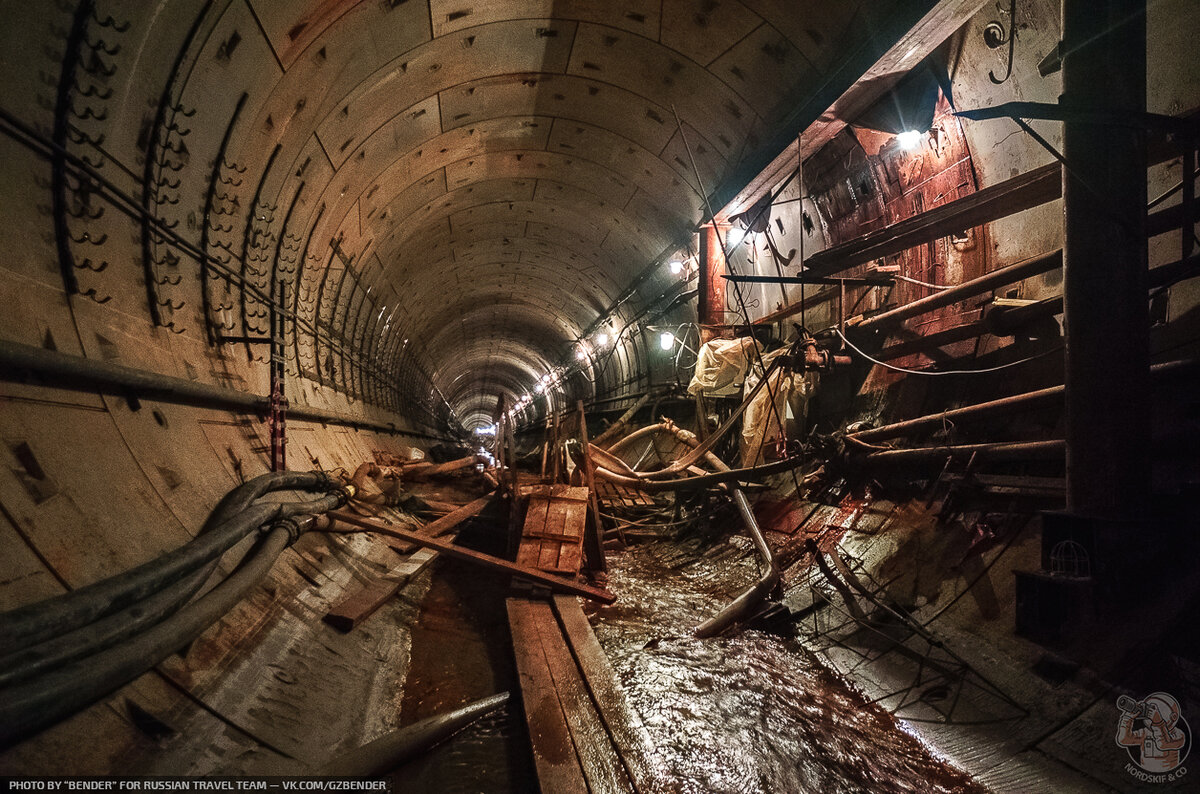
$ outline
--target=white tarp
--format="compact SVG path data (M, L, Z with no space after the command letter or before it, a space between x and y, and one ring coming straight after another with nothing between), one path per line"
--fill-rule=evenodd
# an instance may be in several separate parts
M757 344L751 336L737 339L713 339L701 346L693 377L688 387L688 392L693 395L702 391L705 396L723 397L736 394L746 376L750 361L754 357L753 346Z
M790 415L795 428L805 427L808 403L817 386L818 376L815 372L797 374L780 369L773 372L767 385L762 388L747 407L743 417L741 446L742 464L747 467L764 461L766 452L783 436ZM764 369L755 364L745 378L745 393L749 393L761 379ZM768 368L777 356L786 354L788 348L784 347L763 356L763 367Z

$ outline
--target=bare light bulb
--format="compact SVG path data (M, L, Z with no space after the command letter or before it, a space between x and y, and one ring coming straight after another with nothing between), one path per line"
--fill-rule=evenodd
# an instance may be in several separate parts
M678 275L682 273L684 269L684 263L679 260L671 260L668 264L669 272L673 275Z
M917 147L920 143L922 136L922 132L915 130L910 130L899 133L897 139L901 147L906 150L911 150Z
M663 332L660 336L659 342L661 350L668 351L674 348L675 341L675 336L670 332Z
M604 347L608 344L609 340L608 334L604 332L600 332L596 338L596 342L599 347Z

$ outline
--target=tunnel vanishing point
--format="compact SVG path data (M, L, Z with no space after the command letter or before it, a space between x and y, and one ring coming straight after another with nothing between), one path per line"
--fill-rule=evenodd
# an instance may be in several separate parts
M1122 791L1187 788L1192 719L1200 720L1200 570L1196 567L1200 465L1200 301L1197 179L1200 5L1189 0L53 0L1 3L0 38L0 770L7 783L42 778L375 777L396 791Z

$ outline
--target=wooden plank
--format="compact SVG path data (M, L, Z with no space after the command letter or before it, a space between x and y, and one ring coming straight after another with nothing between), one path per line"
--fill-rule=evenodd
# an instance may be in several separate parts
M533 757L541 791L545 794L587 792L586 779L576 751L567 720L551 677L531 608L533 601L511 597L506 603L512 636L514 653Z
M539 567L541 551L543 545L540 539L531 539L527 533L530 527L544 527L550 506L550 502L548 498L530 496L527 507L524 528L518 549L517 560L518 564L530 567Z
M354 531L338 526L338 522L397 538L440 551L451 557L480 565L492 570L505 572L548 586L552 591L572 593L605 603L613 603L616 599L612 593L606 590L578 583L479 552L461 547L439 540L378 523L372 520L339 511L332 511L329 515L336 520L329 531L343 532Z
M582 541L587 502L580 498L587 490L563 485L534 487L529 494L530 504L517 557L517 563L546 571L574 576L578 574L581 560L580 545ZM545 513L540 508L544 503Z
M606 559L603 544L603 529L596 492L595 465L590 450L584 403L581 398L577 403L580 426L580 440L584 455L584 473L591 518L590 529L583 541L586 545L589 564L594 571L607 572Z
M389 542L389 546L399 553L412 556L403 563L393 568L380 579L348 593L323 616L324 621L340 631L348 632L367 619L402 588L409 580L436 556L436 552L423 549L413 554L417 545L398 542ZM464 521L476 515L486 507L492 498L488 495L480 498L435 521L428 523L421 528L422 532L432 537L445 534L453 530Z
M615 672L610 664L577 600L570 596L554 596L553 606L563 632L611 739L630 778L639 791L656 791L663 776L656 763L650 739L638 714L629 704Z
M344 633L352 630L372 615L401 589L418 573L437 557L437 553L428 549L421 549L411 556L408 560L393 568L382 578L348 593L323 616L323 622Z
M556 691L572 737L577 756L591 790L595 792L634 792L633 786L586 685L550 604L539 601L530 604L529 613L533 627L540 637L541 645L553 685Z
M477 515L490 503L492 497L490 493L459 508L448 514L426 524L421 527L421 533L433 537L438 537L451 531L464 521ZM397 543L388 542L389 547L401 554L411 554L416 548L413 544Z
M521 489L522 495L532 498L553 499L564 499L578 501L587 501L588 497L587 488L562 484L551 484L549 485L538 485L526 486Z
M578 542L578 534L549 533L547 532L529 532L524 536L528 538L542 540L552 540L560 542Z
M542 570L559 570L559 558L563 543L561 542L549 540L540 540L541 545L539 557L536 566Z

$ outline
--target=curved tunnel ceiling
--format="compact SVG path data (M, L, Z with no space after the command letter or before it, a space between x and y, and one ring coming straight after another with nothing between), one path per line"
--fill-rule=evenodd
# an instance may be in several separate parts
M210 155L225 191L232 215L247 213L246 226L303 251L295 281L297 314L330 336L295 348L301 370L336 371L332 353L345 346L370 359L371 370L412 380L410 391L440 394L463 424L478 425L500 399L520 398L548 368L571 359L571 346L660 256L686 243L704 211L691 156L707 192L728 181L746 161L761 157L798 100L818 94L843 65L857 36L893 11L911 14L913 3L854 2L594 0L375 0L291 3L237 0L225 3L195 3L193 34L181 44L184 12L152 21L146 56L174 41L185 53L172 77L182 105L203 111L187 146L197 159ZM627 315L667 288L669 276L653 272L621 310ZM214 203L211 187L192 180L181 190L207 211ZM206 229L211 246L235 248L217 223Z

